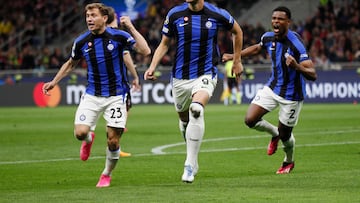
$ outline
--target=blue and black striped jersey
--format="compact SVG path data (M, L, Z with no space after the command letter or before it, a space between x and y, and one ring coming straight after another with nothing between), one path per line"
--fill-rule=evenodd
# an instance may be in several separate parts
M289 30L285 38L278 40L275 39L274 32L267 32L262 36L260 44L263 48L265 48L271 58L272 62L272 72L271 76L266 84L269 87L274 91L274 93L288 100L295 101L302 101L306 95L305 81L303 75L292 68L291 68L286 65L286 55L288 54L294 57L298 63L309 59L308 55L303 42L300 37L296 32Z
M92 95L106 97L120 95L125 95L129 90L127 71L123 59L123 51L130 48L134 45L135 41L129 33L123 31L110 28L106 28L105 32L99 35L95 35L88 31L76 38L72 48L71 57L75 60L77 60L84 56L87 63L88 69L87 77L88 85L87 83L86 93Z
M209 74L213 75L217 74L217 70L216 65L220 58L219 49L217 45L217 33L220 27L231 31L234 23L234 19L228 12L209 3L205 2L204 7L201 11L197 12L191 11L188 7L188 3L184 3L171 9L167 15L163 26L162 33L165 35L176 39L176 53L175 60L172 72L172 77L179 79L193 79L205 74Z

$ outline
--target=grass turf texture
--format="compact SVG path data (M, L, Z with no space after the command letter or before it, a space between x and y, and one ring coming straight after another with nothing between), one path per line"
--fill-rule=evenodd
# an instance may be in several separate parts
M131 158L122 158L115 169L110 187L99 189L95 187L104 166L105 143L104 120L100 118L96 132L97 134L90 159L84 162L79 159L80 142L73 137L73 119L76 107L38 108L0 108L0 202L168 202L334 202L358 202L360 187L360 106L349 104L304 104L298 125L294 131L297 146L295 155L296 165L292 173L287 175L275 175L283 159L284 154L281 148L272 156L266 155L266 147L270 138L269 135L249 129L243 123L247 105L237 106L208 105L205 112L206 132L199 157L200 170L193 184L183 184L181 178L185 156L185 146L178 130L178 119L172 105L136 105L131 110L127 126L129 130L122 138L123 151L133 153ZM159 151L165 154L158 155L151 152L155 147L174 144ZM273 112L265 117L268 121L277 122L277 112Z

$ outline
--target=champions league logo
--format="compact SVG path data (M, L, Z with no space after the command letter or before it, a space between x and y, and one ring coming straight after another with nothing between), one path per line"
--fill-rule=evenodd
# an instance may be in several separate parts
M131 20L134 20L138 18L144 16L142 17L146 16L148 9L148 7L152 2L153 1L145 0L101 0L102 3L108 6L110 6L114 8L116 13L119 17L122 16L129 16Z
M134 10L134 5L136 4L136 0L125 0L125 4L127 8L128 13L130 10L130 12Z
M122 16L129 16L131 20L132 19L136 19L138 15L138 12L134 9L136 4L136 0L125 0L124 2L126 7L126 11L121 13Z

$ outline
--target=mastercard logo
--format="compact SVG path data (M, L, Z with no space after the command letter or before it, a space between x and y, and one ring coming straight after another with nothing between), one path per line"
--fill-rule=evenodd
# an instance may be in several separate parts
M61 100L61 91L59 86L57 85L51 90L49 91L50 95L51 96L43 94L42 89L42 88L44 84L43 82L36 84L33 91L33 99L35 104L39 107L57 107Z

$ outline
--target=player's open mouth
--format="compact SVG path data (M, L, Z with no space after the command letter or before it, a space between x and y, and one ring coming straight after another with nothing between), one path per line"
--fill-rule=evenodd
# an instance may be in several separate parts
M279 33L280 29L281 28L277 25L273 25L273 29L274 33Z

